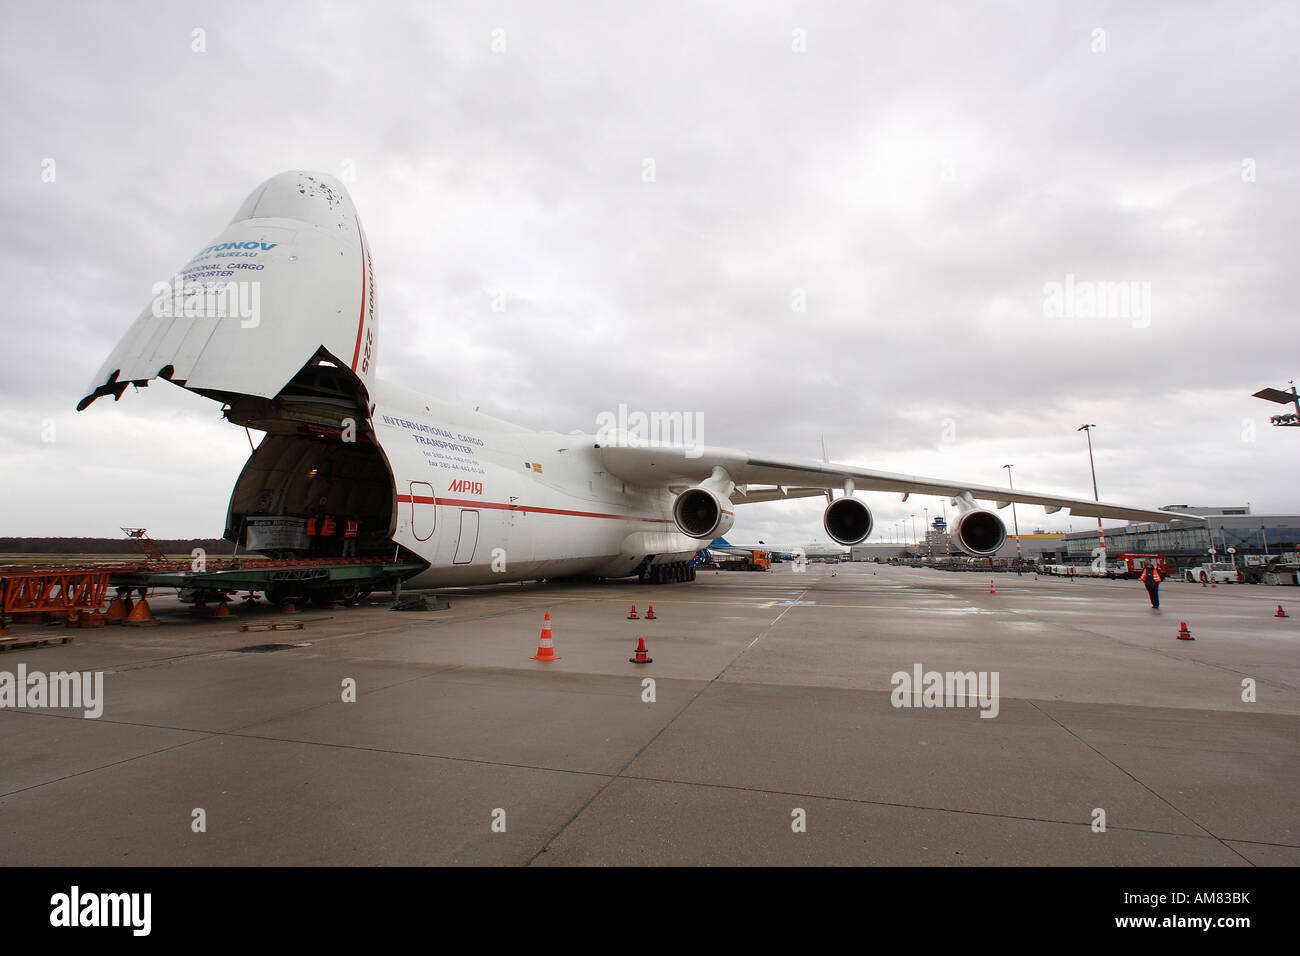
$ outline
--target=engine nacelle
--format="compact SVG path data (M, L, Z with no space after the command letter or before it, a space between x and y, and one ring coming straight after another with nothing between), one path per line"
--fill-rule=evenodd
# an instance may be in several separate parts
M728 532L734 523L734 510L729 500L704 487L696 487L683 492L675 499L672 510L674 522L680 532L694 538L711 540Z
M830 539L841 545L850 546L859 544L869 536L873 527L873 519L869 508L863 503L855 498L846 496L832 501L825 510L823 516L823 526Z
M996 553L1006 540L1006 528L1001 519L991 511L975 507L959 515L952 531L952 536L963 552L976 557L985 557Z

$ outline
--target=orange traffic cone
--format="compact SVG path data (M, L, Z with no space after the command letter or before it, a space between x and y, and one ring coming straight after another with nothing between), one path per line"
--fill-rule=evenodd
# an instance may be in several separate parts
M993 579L990 579L990 583L989 594L997 594L994 584Z
M132 607L129 595L119 595L111 602L106 615L106 619L108 623L117 624L123 623L132 609Z
M1189 631L1186 622L1180 622L1180 630L1177 636L1178 639L1183 640L1194 640Z
M231 614L228 603L222 600L212 612L211 617L215 619L227 617Z
M627 619L632 620L639 620L635 605L632 605L631 610L627 618Z
M1275 617L1282 618L1289 617L1289 615L1284 611L1283 606L1279 604L1276 612Z
M286 614L297 613L296 605L290 600L285 600L281 606L281 612Z
M533 660L544 661L558 660L561 658L554 654L553 641L551 631L549 610L545 614L544 623L541 632L539 645L535 656L529 658Z
M652 604L648 605L648 610L645 616L645 620L653 620L657 619Z
M1208 584L1205 578L1202 578L1201 583L1202 587L1204 588L1208 586Z
M629 662L636 663L649 663L654 662L647 655L647 651L644 637L638 637L638 645L635 652L634 657L629 659Z
M1212 579L1210 585L1211 588L1217 588L1217 581L1216 581Z
M149 606L146 599L142 597L131 610L123 623L127 625L140 626L156 625L159 623L151 614Z

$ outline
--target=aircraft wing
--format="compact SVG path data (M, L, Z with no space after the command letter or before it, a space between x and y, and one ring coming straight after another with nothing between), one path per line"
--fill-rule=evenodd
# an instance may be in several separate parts
M633 484L685 489L707 478L720 466L738 487L732 501L737 504L811 496L843 488L849 478L855 490L896 492L903 495L920 494L954 498L968 494L974 499L992 501L999 510L1011 503L1041 505L1049 515L1066 508L1072 516L1111 518L1145 522L1202 521L1198 516L1018 489L984 486L966 482L876 471L857 466L807 459L759 457L738 449L643 442L607 445L598 441L595 446L608 472ZM748 488L750 484L774 486L770 488Z
M754 488L746 487L743 492L738 489L732 497L732 502L736 504L744 504L775 500L783 500L808 497L823 496L827 490L823 487L788 487Z

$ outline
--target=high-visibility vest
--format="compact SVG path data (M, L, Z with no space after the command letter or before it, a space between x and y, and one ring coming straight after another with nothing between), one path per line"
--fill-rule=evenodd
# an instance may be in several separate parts
M1162 580L1157 569L1152 568L1150 569L1144 569L1141 578L1144 582L1147 580L1148 570L1153 574L1152 581L1158 585Z
M357 536L358 528L358 522L355 520L348 520L345 525L345 538L354 538Z
M306 533L309 537L316 535L316 525L317 519L313 516L308 518L306 525Z
M321 536L332 536L335 531L335 519L331 516L326 516L322 523Z

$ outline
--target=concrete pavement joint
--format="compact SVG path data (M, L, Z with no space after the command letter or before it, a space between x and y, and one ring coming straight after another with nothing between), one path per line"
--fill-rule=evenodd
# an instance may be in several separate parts
M1046 717L1068 734L1165 805L1251 866L1256 865L1204 825L1167 799L1114 760L1094 746L1059 720L1032 701L1027 701L1034 709Z
M675 714L606 781L550 838L529 860L527 865L531 866L604 792L652 745L711 687L716 683L735 662L776 626L791 608L792 606L785 609L751 640L746 646L736 653L730 661L702 687L695 692Z
M1040 624L1066 629L1079 634L1094 636L1119 644L1125 647L1157 655L1172 661L1197 664L1241 677L1253 677L1258 685L1271 687L1278 690L1300 691L1300 687L1274 681L1236 670L1225 665L1184 655L1176 654L1168 650L1125 640L1119 637L1079 626L1068 622L1050 621L1041 618L1030 612L1012 608L1005 608L1007 612L1033 621Z
M697 781L680 780L625 773L622 779L713 789L755 793L804 799L812 799L869 806L887 807L950 814L976 816L1027 822L1034 822L1091 828L1091 822L1084 821L1047 818L1006 813L851 797ZM1107 824L1107 830L1209 840L1217 842L1230 838L1220 838L1206 830L1203 835L1183 833L1177 831ZM1284 844L1245 840L1235 840L1235 842L1300 849L1300 845Z
M103 770L219 737L254 737L255 735L241 734L241 730L274 720L297 716L332 705L332 701L307 706L250 722L227 731L214 731L129 721L96 719L95 723L136 728L162 730L200 735L197 739L186 741L105 764L1 793L0 798L55 784L68 779ZM85 720L81 715L15 710L11 712L34 717L57 718L75 720ZM424 679L433 675L417 675L383 686L375 691L384 690L416 680ZM458 669L461 665L451 665L441 671Z

